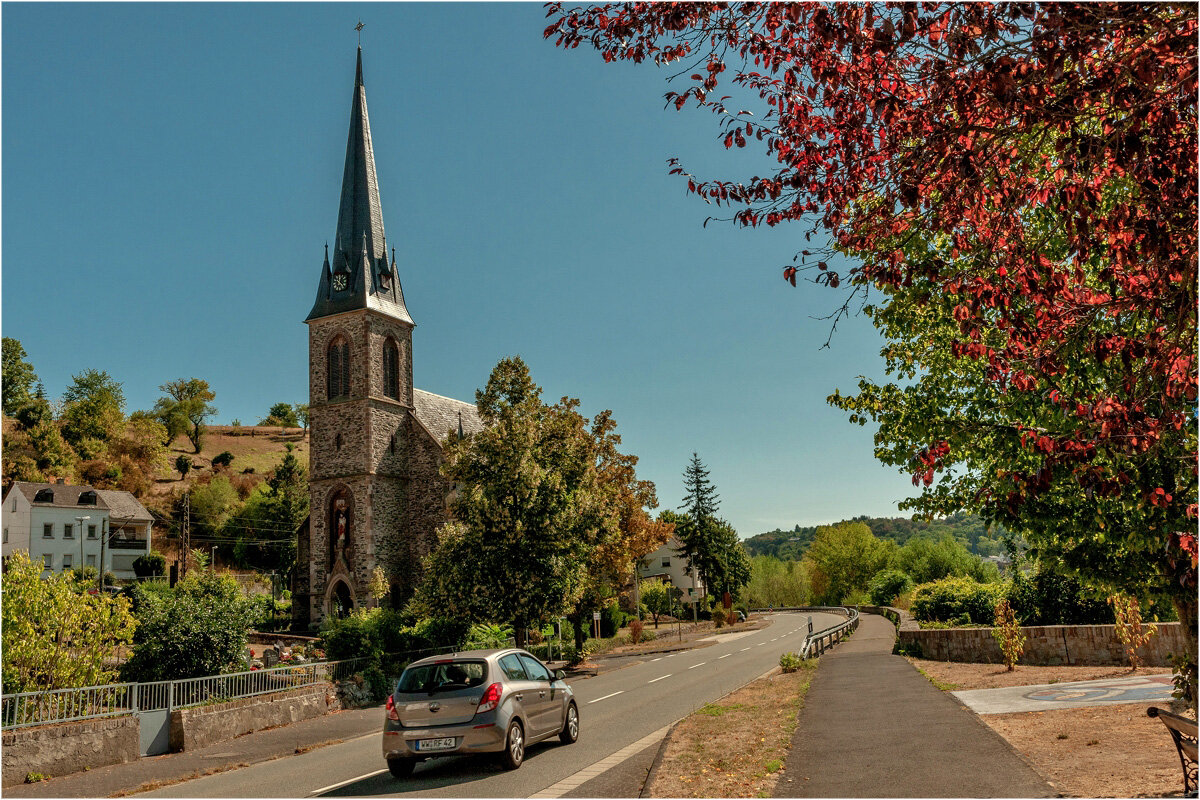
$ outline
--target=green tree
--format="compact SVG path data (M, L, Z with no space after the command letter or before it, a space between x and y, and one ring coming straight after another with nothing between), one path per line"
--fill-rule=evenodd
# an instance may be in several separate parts
M816 538L806 554L815 602L821 605L836 605L850 600L854 595L864 593L875 574L886 565L892 546L875 537L868 526L858 522L819 527Z
M166 394L157 401L155 409L172 439L182 433L186 435L193 446L195 453L200 453L205 420L216 414L218 409L210 403L215 399L215 393L211 390L207 381L194 378L188 379L181 378L164 384L158 388Z
M307 433L310 419L309 412L309 406L306 402L302 404L295 404L294 408L297 419Z
M914 583L925 583L949 576L968 576L982 583L1000 578L994 566L983 562L979 557L971 554L962 543L945 534L935 537L920 535L912 538L892 554L889 560L890 566L907 574Z
M169 593L141 592L136 602L138 623L132 655L121 670L122 680L141 681L173 680L210 675L242 668L248 632L258 612L254 603L245 597L234 579L207 571L198 571L190 574Z
M659 625L660 616L672 614L682 594L681 590L665 580L644 580L639 583L639 593L641 602L652 617L656 629Z
M715 514L719 507L719 496L709 478L709 472L695 451L684 473L685 498L680 508L684 513L683 517L676 525L675 534L681 546L680 553L696 571L703 584L706 596L714 575L720 572L719 558L723 550L718 541L720 534Z
M74 376L63 397L62 435L82 460L106 457L110 443L120 437L124 432L126 420L124 410L125 400L122 385L113 379L106 372L89 369Z
M227 477L219 474L208 483L195 487L191 493L191 516L193 523L210 535L218 533L234 513L239 509L240 501L237 493Z
M425 561L424 578L418 597L427 607L471 621L510 622L520 638L530 624L569 611L584 588L585 566L604 529L603 506L596 487L595 444L584 419L577 411L577 401L566 398L553 406L544 404L524 362L516 357L502 360L492 372L486 388L476 392L476 403L485 426L481 432L449 440L443 474L460 488L452 506L457 521L441 527L437 546Z
M181 479L186 478L186 475L191 471L192 465L191 456L180 454L182 455L177 456L174 463L174 469L180 473Z
M228 520L225 525L225 537L238 541L234 548L234 555L240 565L286 574L294 567L296 556L296 531L309 512L307 470L295 455L293 447L289 444L284 457L264 484L260 484L250 496L236 518Z
M5 693L49 690L110 683L115 673L105 666L115 661L121 649L133 639L136 623L126 598L102 594L90 595L69 573L52 573L43 578L42 561L32 562L23 549L6 558L2 583L3 593L0 658L3 663L3 689Z
M15 417L23 408L35 402L35 390L38 380L32 365L26 359L27 355L20 341L14 338L2 337L2 383L3 391L2 402L4 416Z
M259 425L270 426L298 427L299 423L296 410L293 406L287 403L280 402L272 405L266 418L260 421Z
M783 560L767 555L758 555L750 558L751 572L750 580L746 587L744 596L750 607L765 608L769 606L781 607L809 605L812 599L811 588L806 564L798 561Z

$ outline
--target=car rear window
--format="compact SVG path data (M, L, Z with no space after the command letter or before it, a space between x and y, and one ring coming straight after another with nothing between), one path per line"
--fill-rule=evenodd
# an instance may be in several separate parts
M412 693L446 691L476 687L482 684L486 678L487 667L485 661L451 661L408 667L401 676L397 690L402 693Z

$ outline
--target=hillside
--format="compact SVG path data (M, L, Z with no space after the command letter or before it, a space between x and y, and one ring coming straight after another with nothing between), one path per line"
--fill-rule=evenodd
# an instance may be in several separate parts
M301 428L238 426L209 426L203 440L200 454L194 453L190 442L184 437L179 437L168 447L168 462L171 472L159 478L143 500L148 506L157 499L163 499L213 474L212 459L227 450L234 457L227 471L231 474L243 474L249 470L256 476L265 476L281 461L290 443L297 457L307 468L309 451L309 434ZM182 481L178 472L173 471L174 462L180 454L191 458L193 469Z
M961 541L970 551L979 555L1001 554L1004 549L1000 538L1003 529L996 527L989 533L983 520L977 515L959 513L943 519L924 522L902 517L886 518L873 518L862 516L840 522L861 522L867 524L877 537L894 541L901 546L914 536L922 535L936 537L947 534ZM744 540L743 544L750 555L770 555L785 560L799 560L815 537L819 526L802 527L798 525L789 531L777 530L759 534Z

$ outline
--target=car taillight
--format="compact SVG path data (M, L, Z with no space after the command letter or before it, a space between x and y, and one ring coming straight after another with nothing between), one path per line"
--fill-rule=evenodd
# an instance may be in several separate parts
M386 702L386 708L388 719L394 721L399 721L398 713L394 701L393 696L389 695Z
M498 705L501 698L502 690L502 684L497 682L490 685L484 693L476 710L476 714L484 713L495 709Z

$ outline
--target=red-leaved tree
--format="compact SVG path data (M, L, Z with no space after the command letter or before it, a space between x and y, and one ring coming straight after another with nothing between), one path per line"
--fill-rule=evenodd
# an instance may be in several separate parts
M1189 485L1146 486L1138 501L1167 510L1174 523L1163 535L1163 548L1180 554L1176 580L1194 594L1196 569L1195 431L1197 391L1197 7L1192 4L1074 3L1053 4L627 3L573 9L550 3L546 36L566 48L590 43L606 59L681 63L680 85L665 96L677 110L695 104L716 112L724 147L762 146L775 165L769 174L740 181L702 179L671 162L693 193L710 203L732 207L734 220L747 227L801 221L823 236L783 271L792 285L803 270L814 270L816 283L899 290L919 284L955 301L952 355L987 363L986 381L1014 398L1032 392L1073 422L1051 430L1024 430L1025 464L1005 475L1005 491L980 498L981 507L1005 507L1011 516L1069 475L1083 497L1124 492L1132 480L1122 466L1187 441ZM1068 390L1049 388L1067 369L1063 355L1083 351L1102 362L1109 375L1092 386L1072 379ZM928 486L935 472L955 460L945 441L929 441L918 478ZM825 253L837 251L861 259L846 276L829 268ZM759 110L754 115L718 90L726 79ZM922 237L924 257L915 263L905 258L907 237ZM1063 222L1048 232L1045 211Z

